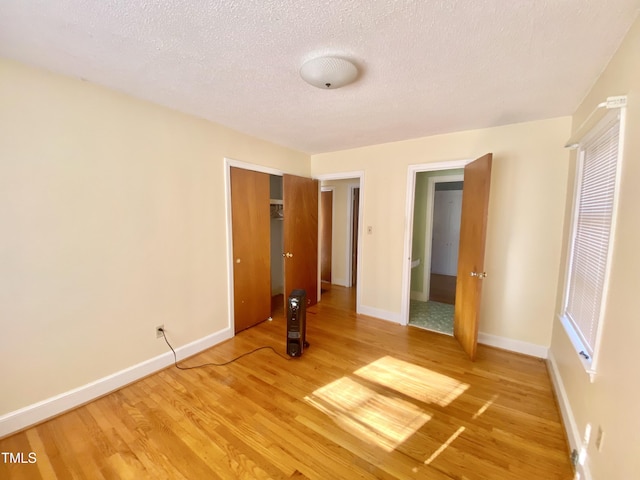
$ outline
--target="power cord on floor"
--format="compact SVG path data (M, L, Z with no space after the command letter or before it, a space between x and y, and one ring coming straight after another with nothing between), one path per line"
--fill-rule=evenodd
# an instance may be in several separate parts
M217 363L211 362L199 365L187 367L183 367L178 365L176 352L168 340L166 336L164 328L158 328L158 331L160 331L165 341L171 350L173 354L174 358L174 364L177 369L184 370L188 370L200 368L210 366L216 366L216 367L228 365L244 357L254 353L261 350L268 349L272 351L277 355L287 361L291 360L291 357L286 357L278 352L271 346L264 346L258 347L250 351L244 353L228 361L221 363Z

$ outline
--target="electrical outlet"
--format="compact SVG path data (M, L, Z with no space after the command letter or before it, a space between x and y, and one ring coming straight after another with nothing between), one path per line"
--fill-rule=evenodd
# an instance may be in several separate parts
M164 324L163 324L156 327L155 326L156 338L163 338Z
M599 426L595 442L595 446L598 452L601 452L603 447L604 437L604 433L601 426Z

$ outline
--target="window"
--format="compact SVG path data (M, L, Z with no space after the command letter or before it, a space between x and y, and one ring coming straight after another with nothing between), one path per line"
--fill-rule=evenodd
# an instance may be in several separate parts
M594 374L602 315L605 306L609 259L611 255L612 234L615 217L616 194L621 158L620 140L622 110L616 108L613 112L609 112L597 125L588 132L578 144L578 164L573 216L573 228L570 240L569 261L562 321L589 374Z

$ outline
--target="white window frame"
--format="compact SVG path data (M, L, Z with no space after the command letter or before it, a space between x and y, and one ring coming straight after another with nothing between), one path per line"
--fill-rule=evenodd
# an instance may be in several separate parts
M607 102L600 104L598 108L605 107L610 111L602 109L596 119L587 119L587 129L582 128L578 129L579 138L577 142L571 140L567 146L577 149L577 162L575 188L573 198L571 234L569 240L563 302L559 318L572 343L585 370L593 381L597 372L597 365L604 322L608 299L609 281L612 255L614 250L619 189L622 168L625 124L626 102L620 102L620 97L610 97ZM574 248L577 230L580 196L583 174L584 152L596 139L601 138L605 132L616 120L619 130L618 139L615 180L613 191L612 211L607 255L603 281L601 301L595 324L595 334L593 342L593 351L590 356L579 332L579 328L566 313L568 305L574 256ZM616 103L608 103L612 98L616 98Z

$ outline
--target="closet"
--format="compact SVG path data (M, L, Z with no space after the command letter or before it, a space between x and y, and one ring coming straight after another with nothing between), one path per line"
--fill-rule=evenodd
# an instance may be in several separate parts
M318 204L319 186L316 180L290 175L281 176L230 166L233 273L234 329L236 333L272 317L272 297L287 296L290 291L297 288L306 289L308 306L317 303L318 273Z
M284 263L285 257L283 257L284 249L284 229L283 180L281 176L274 175L270 175L270 247L271 269L271 287L272 311L278 306L277 304L284 301Z

